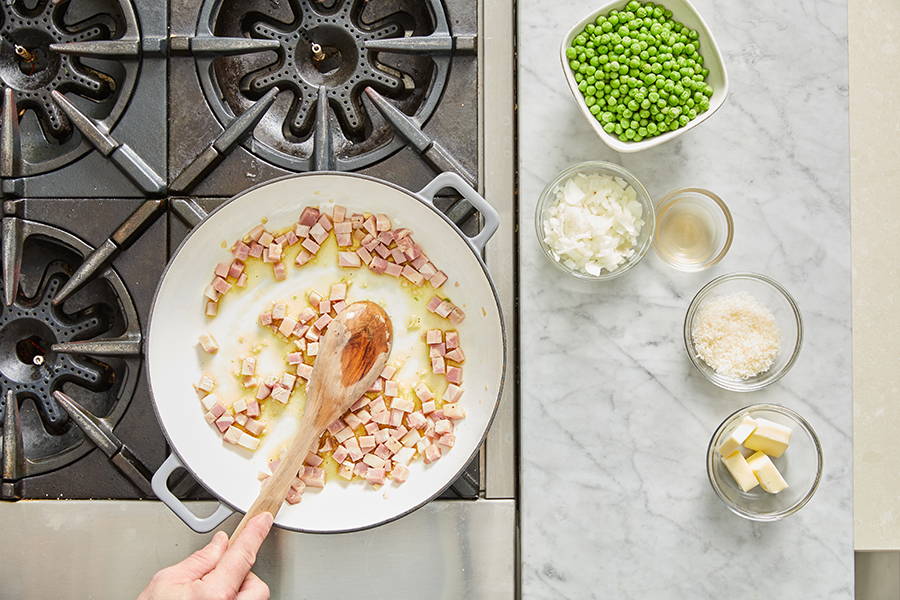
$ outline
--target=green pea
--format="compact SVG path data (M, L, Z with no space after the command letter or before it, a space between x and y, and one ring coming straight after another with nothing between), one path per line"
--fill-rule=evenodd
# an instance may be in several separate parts
M611 134L614 132L615 128L615 124L613 123L606 123L603 127L604 131Z
M629 69L628 65L623 64L619 66L618 72L622 75L627 75L629 71Z
M570 68L577 71L580 66L580 62L576 60L573 60L569 62Z
M595 86L591 85L588 85L585 90L585 92L588 96L592 96L596 95L596 90Z
M604 33L608 33L612 31L613 29L614 24L610 21L604 21L604 22L600 24L600 28Z
M571 46L566 49L566 55L567 59L572 60L576 58L577 54L576 50L572 47Z
M626 109L622 110L620 114L621 114L623 118L628 119L630 119L632 115L633 117L633 112L630 110L626 108Z
M590 111L592 115L597 115L601 112L601 108L600 106L595 104L591 104L589 107L589 111ZM593 98L590 99L594 100Z
M646 129L648 133L648 135L655 135L658 131L657 123L651 122L647 124Z

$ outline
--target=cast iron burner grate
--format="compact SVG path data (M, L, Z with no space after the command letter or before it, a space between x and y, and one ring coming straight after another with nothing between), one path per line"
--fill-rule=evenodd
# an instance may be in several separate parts
M16 157L15 173L3 173L4 177L32 175L52 170L78 157L91 148L75 134L70 120L53 99L51 93L57 91L76 101L87 114L111 129L127 104L137 73L137 63L118 60L130 54L138 55L137 43L130 47L122 41L139 39L138 25L129 0L40 0L30 3L23 0L0 2L0 80L16 107L17 122L3 122L2 128L17 130L3 132L1 153Z
M67 233L50 226L7 216L15 221L15 228L4 228L4 233L13 233L20 241L12 258L4 247L4 260L16 262L19 266L13 302L0 306L0 419L3 423L3 484L56 469L75 461L94 447L53 396L53 391L63 391L84 409L114 425L121 418L132 396L139 369L139 356L92 356L84 344L94 344L93 350L98 354L97 341L139 335L139 327L136 310L121 280L111 269L85 286L64 304L54 304L52 300L91 249L87 244Z
M293 172L314 169L358 170L381 160L407 143L380 111L362 98L365 88L374 89L399 110L422 124L433 114L446 82L453 45L441 0L290 0L286 3L248 2L241 0L205 0L194 43L215 36L222 43L234 44L233 56L214 56L195 53L199 77L206 97L221 123L225 126L260 100L272 104L244 145L251 152Z

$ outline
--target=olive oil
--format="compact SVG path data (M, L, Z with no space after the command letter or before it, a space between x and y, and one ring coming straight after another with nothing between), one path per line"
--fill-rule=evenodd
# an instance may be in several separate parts
M692 193L686 193L682 195L675 195L661 202L657 209L657 224L654 242L655 249L661 258L676 268L688 271L705 269L719 259L730 243L729 228L723 221L723 209L705 196Z

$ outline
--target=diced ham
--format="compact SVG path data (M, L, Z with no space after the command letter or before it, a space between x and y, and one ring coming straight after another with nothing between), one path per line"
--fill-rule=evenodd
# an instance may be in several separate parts
M416 429L412 429L400 439L402 445L406 447L411 448L417 444L421 437Z
M304 265L312 259L313 255L309 252L303 248L297 255L295 261L295 265L299 267Z
M438 438L437 443L439 446L443 446L447 448L452 448L455 444L455 437L452 433L448 433L443 435Z
M244 413L247 409L247 403L242 397L233 403L232 408L235 413Z
M317 455L313 453L308 453L306 458L303 464L314 467L318 467L324 462L322 458Z
M391 366L387 364L379 376L385 379L390 379L395 375L397 371L396 367Z
M336 236L336 242L339 247L344 248L350 247L352 244L352 238L350 234L345 234L337 233Z
M399 427L402 423L403 415L403 411L398 410L393 408L390 412L390 419L389 424L393 427Z
M270 474L261 471L257 473L257 478L259 481L263 481L271 476L270 475Z
M288 353L286 359L288 364L295 365L299 364L303 362L303 354L300 352L292 352Z
M343 418L344 420L350 428L354 430L363 425L362 421L353 413L348 413Z
M283 262L278 261L273 266L273 274L276 281L281 281L285 280L287 275L286 268Z
M356 251L357 256L359 257L362 263L368 265L372 262L373 258L371 253L363 247L359 247Z
M376 230L380 232L387 231L391 229L391 222L387 215L379 213L375 215L376 223Z
M358 254L354 252L338 252L338 263L341 268L359 268L361 265L361 260Z
M265 247L269 246L274 240L274 235L267 231L263 231L263 232L256 241L261 245Z
M365 478L369 484L374 486L379 485L383 485L385 480L385 468L368 468Z
M346 308L347 304L344 300L339 300L332 303L332 308L335 314L339 314Z
M198 382L195 387L198 393L205 394L211 393L215 386L215 380L211 375L203 374Z
M242 272L238 278L235 284L235 286L242 288L245 287L248 280L248 277L246 272Z
M211 412L209 411L204 414L204 418L208 424L212 425L215 421L218 418Z
M290 395L290 391L279 385L272 388L271 397L280 403L285 404L289 401Z
M213 335L207 332L200 335L199 340L199 344L204 351L208 353L213 354L217 352L219 348L219 346L216 340Z
M449 383L457 385L461 385L463 376L462 369L461 367L451 367L446 368L446 378Z
M261 237L265 230L263 225L259 224L252 228L246 235L247 240L257 241Z
M332 229L332 224L330 218L325 214L321 214L319 220L318 218L317 224L321 226L326 232L330 232Z
M407 447L403 446L393 457L394 465L408 465L411 461L415 453L415 449L412 447Z
M258 317L258 324L263 327L266 327L271 325L273 321L272 311L265 311L260 313Z
M262 245L255 241L250 244L249 257L257 258L261 258L264 248Z
M211 285L212 289L219 294L223 294L227 292L231 289L232 285L222 278L217 276L213 281ZM215 300L216 298L210 298Z
M354 436L352 429L345 427L338 432L333 434L338 443L343 443L350 438Z
M434 344L429 347L429 357L431 358L440 357L444 356L446 352L444 342L439 344Z
M431 400L432 401L422 402L422 409L423 414L427 415L433 412L436 408L435 401Z
M379 424L373 421L371 421L364 426L364 428L369 435L375 435L379 430L380 432Z
M438 271L431 262L427 262L418 269L418 270L427 281Z
M361 243L362 247L366 248L369 252L375 253L378 246L382 245L377 238L370 235L365 236Z
M268 253L268 257L271 262L275 262L280 261L283 253L283 246L279 243L273 242L267 247Z
M216 315L218 311L218 306L217 302L210 300L206 302L205 312L205 316L212 317Z
M297 377L289 373L285 372L282 376L280 382L281 386L289 390L293 390Z
M390 397L395 397L399 395L399 385L397 381L391 380L385 380L383 386L383 395Z
M446 403L453 403L457 402L460 398L462 394L462 388L454 384L450 384L446 389L443 395L442 400Z
M234 418L230 415L225 414L218 418L215 423L220 432L224 433L229 430L234 422Z
M345 221L347 213L346 207L339 205L335 205L332 210L332 219L335 225Z
M388 411L383 411L379 412L375 412L371 415L374 422L380 425L390 425L390 415Z
M445 356L446 358L455 362L461 363L465 361L465 356L461 348L456 348L448 352Z
M446 368L445 361L443 357L438 356L431 359L432 369L433 374L445 374Z
M250 450L255 450L258 448L260 440L256 437L248 433L244 432L240 436L237 442L237 444L241 446Z
M434 395L428 387L428 386L421 382L415 386L414 390L417 397L423 402L431 400L434 398Z
M287 316L287 304L282 302L278 302L273 305L271 313L273 320L281 320Z
M379 255L382 258L387 259L391 255L391 251L383 244L379 243L374 249L375 253Z
M329 425L328 425L326 429L329 433L333 435L340 431L346 427L346 425L342 419L338 419Z
M291 505L296 505L302 501L302 494L297 492L297 491L292 489L285 498L286 502Z
M384 447L389 451L391 456L395 454L403 448L402 444L396 439L392 437L388 437L383 443Z
M311 365L303 364L298 364L296 370L297 375L302 378L308 381L311 376L313 369Z
M281 322L278 327L278 333L286 337L290 337L298 323L294 318L290 317L285 317Z
M354 474L360 477L365 477L369 468L366 464L360 461L355 464L354 469Z
M387 407L384 400L380 395L371 401L369 408L370 412L374 413L386 411Z
M431 329L426 332L426 344L431 345L438 344L443 342L443 334L442 330L438 329Z
M453 425L450 420L445 418L435 422L434 430L436 434L442 435L453 431Z
M357 213L352 214L350 219L354 230L362 228L364 220L364 215Z
M325 484L325 474L324 470L320 468L307 466L308 467L304 467L304 472L300 479L309 487L322 488Z
M244 425L248 432L256 436L260 435L264 432L265 428L265 424L261 421L254 418L249 418L245 425Z
M434 313L437 309L442 303L442 299L437 296L433 296L428 302L426 306L427 310Z
M441 451L438 445L432 444L425 449L424 458L425 463L429 464L438 460L441 456Z
M227 277L229 269L229 263L226 262L222 262L217 264L214 270L215 276L223 278Z
M328 313L323 314L314 322L313 327L323 332L333 319Z
M363 228L374 237L377 233L376 221L375 217L370 216L363 222Z
M421 412L416 411L411 413L407 417L407 422L412 429L421 429L425 427L427 423L427 420Z
M343 462L349 455L348 450L342 445L337 447L334 451L332 456L335 461L339 464Z
M366 406L370 403L370 399L367 396L363 395L350 407L350 411L357 411L362 408Z
M353 476L353 471L355 464L352 462L347 461L340 464L338 471L338 476L346 480L351 480Z
M260 407L259 403L255 400L251 400L247 405L246 414L250 417L258 417L260 414Z
M310 342L307 344L306 353L308 357L317 356L319 348L319 342Z
M226 410L223 404L217 402L217 403L212 406L209 410L217 419L225 414Z
M441 303L434 311L437 315L447 319L455 307L453 303L447 300L446 300L441 302Z
M449 320L453 323L458 325L458 324L462 323L465 317L465 313L458 307L454 307L449 316Z
M305 249L311 254L316 254L321 246L312 238L310 237L305 239L300 245Z
M405 483L409 475L409 469L405 466L401 464L396 464L391 472L391 478L395 483L400 484Z
M300 475L303 471L302 470L298 472L298 475L291 484L291 489L298 493L298 494L302 494L306 487L306 483L301 479Z
M352 223L349 221L345 221L341 222L337 222L334 224L334 228L336 235L345 235L349 238L352 234Z
M375 379L367 391L371 393L376 392L381 392L383 388L382 379Z
M391 457L393 453L382 443L377 446L373 453L379 458L386 461Z
M378 234L376 238L379 243L389 248L394 240L394 236L392 232L388 231L383 231Z
M286 239L284 243L287 246L292 246L298 243L300 239L298 235L294 231L290 231L285 235Z
M241 363L241 375L254 375L256 371L256 359L252 357L244 357Z
M304 336L305 338L311 342L315 342L319 340L319 335L318 330L314 329L315 328L310 327Z
M214 394L208 394L200 398L202 406L208 411L212 411L213 407L217 404L219 404L219 398ZM221 415L220 413L215 416L217 417Z
M328 233L320 223L317 223L311 227L309 231L309 237L304 241L310 241L310 239L316 243L320 245L327 239Z
M390 438L390 430L386 429L380 429L373 435L376 444L383 444L386 440Z
M294 234L300 239L304 239L309 236L310 225L303 225L297 222L293 229Z
M408 265L403 265L401 272L402 276L408 280L416 286L420 286L424 281L424 277L415 269Z
M367 410L363 409L356 413L355 414L356 418L360 421L360 425L365 425L371 422L371 414Z
M347 440L344 444L350 456L351 460L355 462L361 460L361 459L365 452L362 450L358 440L354 437Z
M414 258L411 263L411 266L418 271L422 267L429 262L427 258L424 254L420 254Z
M244 266L242 261L235 259L231 264L228 270L227 276L233 278L238 279L243 272Z
M394 263L387 263L384 272L389 275L396 277L399 277L402 273L403 267Z
M237 445L241 439L244 434L238 427L231 425L224 433L224 440L229 443Z
M466 415L464 408L458 405L458 403L445 403L442 408L443 413L444 417L449 419L456 420L464 419Z
M313 207L305 207L302 212L298 220L299 224L308 226L312 226L318 221L320 213L319 210Z
M388 267L388 266L393 263L389 263L380 256L374 256L369 266L373 272L381 274L381 273L385 273Z
M371 453L366 453L362 459L364 463L373 468L383 468L386 462L385 459L375 455Z
M459 347L459 333L454 330L450 330L452 331L447 331L445 335L446 347L449 350L454 349Z
M234 257L238 260L242 261L246 261L250 254L250 246L242 241L238 240L232 249L232 253Z
M413 412L414 408L414 402L410 399L397 397L392 400L391 405L391 409L401 411L407 413Z
M409 431L405 426L401 425L400 426L391 430L390 435L391 439L399 440Z

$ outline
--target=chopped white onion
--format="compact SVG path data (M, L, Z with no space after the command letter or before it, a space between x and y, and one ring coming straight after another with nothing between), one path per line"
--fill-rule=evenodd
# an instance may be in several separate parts
M608 175L576 173L562 182L557 188L554 200L544 212L543 219L544 241L549 248L554 259L574 270L596 276L605 271L613 271L633 255L644 222L642 218L642 204L637 200L635 190L622 179Z

